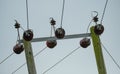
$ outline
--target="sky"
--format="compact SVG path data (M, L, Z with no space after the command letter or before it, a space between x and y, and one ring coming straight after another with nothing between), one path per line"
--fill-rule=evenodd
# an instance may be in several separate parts
M17 20L25 30L27 29L26 14L26 5L25 0L0 0L0 52L0 62L5 58L12 53L13 53L13 48L16 43L17 39L17 32L15 28L14 27L15 21L13 20ZM65 29L66 35L86 33L87 27L89 23L92 18L91 13L93 11L97 11L99 20L98 23L100 23L100 21L105 3L106 0L65 0L65 5L63 21L63 26L61 26ZM29 14L29 25L30 29L32 29L34 33L34 38L47 37L51 36L50 35L50 19L48 18L53 17L56 21L56 28L60 27L61 16L62 10L62 0L28 0ZM68 57L63 61L53 68L46 73L47 74L98 74L97 66L96 64L94 52L92 43L91 41L91 45L87 48L82 48L81 46L78 50ZM120 0L109 0L108 3L103 21L104 28L105 28L104 32L100 37L101 41L114 58L119 65L120 65L120 48L119 50L120 35L119 31L120 23L119 18L120 20ZM59 40L57 41L57 45L55 48L51 49L48 48L44 50L44 51L34 58L37 74L41 74L73 50L80 46L79 43L82 38L78 38L76 39L63 40ZM26 61L24 52L20 53L22 54L14 54L4 62L0 65L0 74L10 74L14 71ZM120 74L120 69L115 65L113 61L103 48L103 54L107 72L107 74ZM32 42L33 53L34 55L45 47L46 47L46 42L34 42L33 44ZM14 74L28 74L27 65L25 65ZM20 29L20 36L22 40L23 31L24 30ZM91 26L96 25L93 23L91 23Z

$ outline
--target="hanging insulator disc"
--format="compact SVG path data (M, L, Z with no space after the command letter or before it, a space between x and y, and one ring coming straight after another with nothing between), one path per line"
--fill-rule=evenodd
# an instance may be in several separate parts
M23 45L21 44L17 44L13 47L13 51L17 54L20 54L24 49Z
M80 46L84 48L86 48L91 44L90 39L86 38L83 38L80 42Z
M100 35L102 34L104 30L104 26L100 24L96 24L98 25L95 25L94 30L95 34Z
M26 30L23 34L23 38L27 41L31 41L33 38L33 31L29 29L30 30Z
M62 28L57 28L55 32L55 36L59 39L60 39L64 38L65 34L65 30Z
M53 48L57 45L57 41L55 40L48 40L47 39L46 44L48 48Z

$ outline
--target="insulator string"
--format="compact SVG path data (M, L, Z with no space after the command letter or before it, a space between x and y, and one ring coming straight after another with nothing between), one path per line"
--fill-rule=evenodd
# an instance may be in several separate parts
M12 53L3 60L0 62L1 65L3 63L14 54L14 52Z

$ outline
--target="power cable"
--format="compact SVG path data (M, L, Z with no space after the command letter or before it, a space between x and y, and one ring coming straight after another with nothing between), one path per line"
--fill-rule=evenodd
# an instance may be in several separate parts
M56 66L64 60L71 55L81 47L78 47L75 49L64 57L52 66L42 73L43 74L44 74Z
M85 33L88 33L89 28L93 20L93 18L89 23L87 27L87 32Z
M19 28L17 29L18 35L18 40L16 41L20 40L20 35Z
M65 0L63 0L62 10L61 19L61 29L62 27L63 20L64 12Z
M28 5L28 0L26 0L26 10L27 22L27 29L29 29L29 17L28 8L29 10Z
M3 62L4 62L14 54L14 52L12 53L3 60L0 62L1 65Z
M120 66L113 57L104 45L101 43L102 47L104 48L107 53L111 58L115 64L119 69L120 71Z
M51 25L50 36L51 38L52 35L52 27Z
M12 74L13 74L23 67L25 64L26 66L26 62L24 63L11 73ZM34 55L35 58L37 56L44 51L47 47L44 47L44 48Z
M14 74L16 72L26 64L26 62L23 64L14 71L10 74Z
M35 57L45 50L47 47L44 47L43 49L34 55L34 57Z
M105 13L108 2L108 0L106 0L106 1L103 12L101 20L101 25L105 14Z

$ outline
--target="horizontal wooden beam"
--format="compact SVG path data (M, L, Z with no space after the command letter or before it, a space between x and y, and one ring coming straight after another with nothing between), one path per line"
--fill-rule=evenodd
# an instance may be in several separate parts
M33 42L40 42L50 40L57 40L70 39L77 38L86 37L90 37L90 33L86 33L82 34L79 34L67 35L62 39L57 39L55 36L51 37L46 37L38 38L34 38L30 41ZM23 40L18 40L18 42L23 43Z

